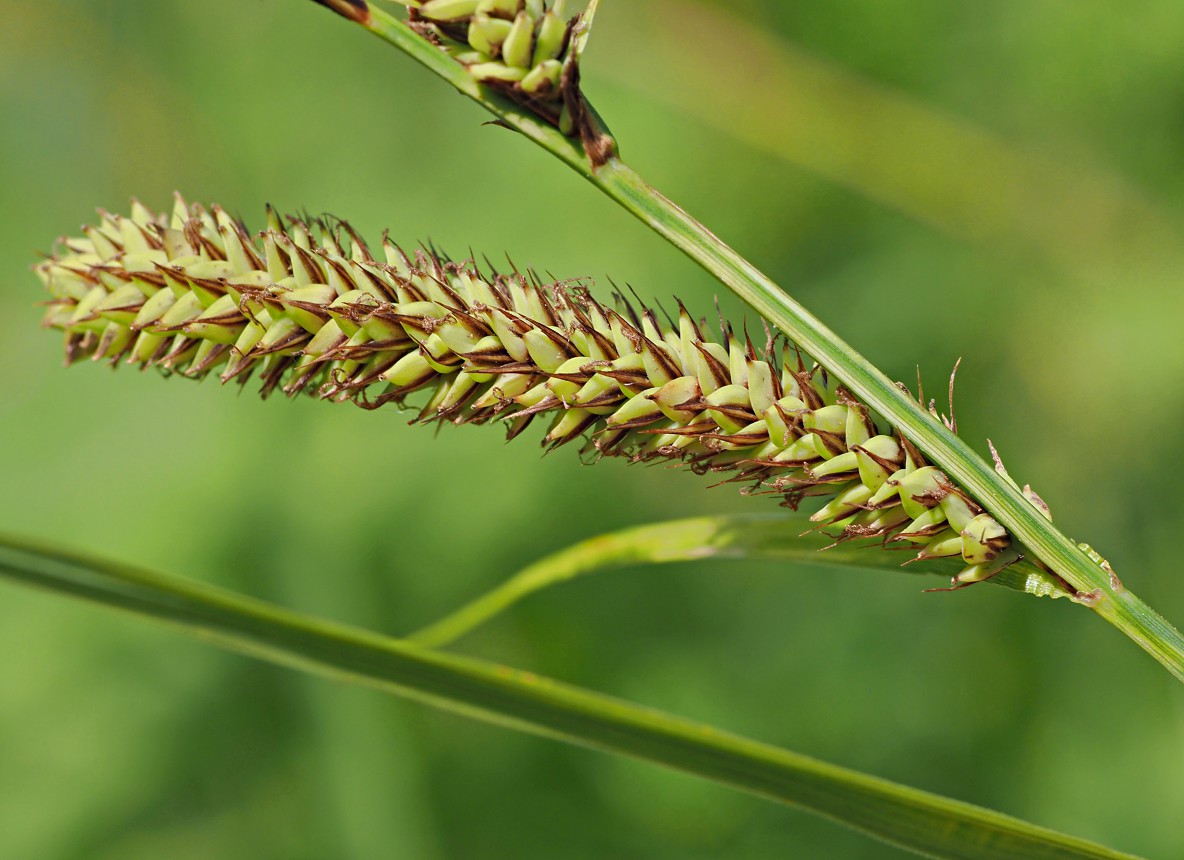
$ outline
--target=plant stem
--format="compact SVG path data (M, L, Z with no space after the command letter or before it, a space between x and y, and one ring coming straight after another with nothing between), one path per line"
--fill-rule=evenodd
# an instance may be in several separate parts
M965 860L1044 860L1078 858L1117 860L1128 855L1001 814L839 767L610 697L490 663L429 650L380 635L301 614L215 587L15 540L0 538L0 572L20 583L70 595L170 623L189 634L239 652L339 680L357 683L517 730L654 762L770 799L797 805L874 837L927 856Z
M1113 599L1101 601L1094 609L1097 613L1181 678L1178 669L1180 658L1178 642L1180 634L1174 627L1146 604L1132 592L1123 590L1113 595Z
M550 152L702 266L802 348L941 467L1013 534L1031 553L1089 599L1088 604L1165 666L1179 680L1184 681L1184 635L1128 592L1114 592L1107 574L1071 540L1054 527L1012 486L967 445L824 324L694 218L650 186L616 156L594 171L580 146L499 93L474 82L461 65L411 30L403 21L361 0L349 0L350 18L408 54L498 117L502 124L519 132Z

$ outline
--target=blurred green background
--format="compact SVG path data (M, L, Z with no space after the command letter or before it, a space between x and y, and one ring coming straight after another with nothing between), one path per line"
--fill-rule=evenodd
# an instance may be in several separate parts
M95 366L62 370L58 335L39 330L34 255L105 207L120 212L131 195L163 208L172 190L222 204L258 228L264 203L344 215L365 233L501 255L556 273L631 282L642 295L710 312L715 282L541 151L484 122L487 116L389 47L311 4L289 0L129 1L6 3L0 28L0 304L5 324L0 346L0 530L52 539L396 634L425 623L540 555L601 531L652 519L772 507L667 468L583 467L568 449L546 458L525 438L507 447L496 428L411 429L399 413L238 396L228 389ZM1184 6L1175 1L959 4L938 0L856 0L846 3L605 2L585 67L586 89L640 172L706 222L896 379L913 380L918 364L935 393L960 355L959 429L982 452L990 435L1016 477L1038 487L1064 530L1099 547L1131 587L1171 620L1184 621L1180 561L1184 347L1180 214L1184 209ZM522 736L224 653L150 625L0 583L0 856L16 858L487 858L904 857L901 853L804 814L644 765ZM1157 858L1183 855L1184 694L1164 670L1086 610L987 588L922 595L923 579L723 562L620 572L552 589L463 642L461 648Z

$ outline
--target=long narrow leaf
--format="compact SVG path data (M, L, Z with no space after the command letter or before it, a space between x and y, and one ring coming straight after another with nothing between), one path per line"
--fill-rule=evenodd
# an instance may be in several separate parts
M0 572L12 580L168 622L187 633L237 651L341 680L362 684L503 726L580 745L651 761L773 800L796 805L887 842L927 856L963 860L1052 860L1056 858L1131 858L1122 853L994 812L823 762L610 697L493 664L434 651L377 634L307 616L214 587L20 541L0 538Z
M536 561L497 586L442 619L409 636L408 640L427 647L439 647L453 642L539 590L589 574L627 566L692 561L710 558L789 561L801 565L881 572L888 571L954 575L962 566L958 560L934 559L922 566L902 567L900 554L882 551L879 547L847 543L832 547L830 538L816 532L803 534L814 526L804 514L756 514L700 517L648 524L592 537ZM1023 562L1010 566L987 582L1032 594L1055 597L1068 596L1059 583L1033 565Z

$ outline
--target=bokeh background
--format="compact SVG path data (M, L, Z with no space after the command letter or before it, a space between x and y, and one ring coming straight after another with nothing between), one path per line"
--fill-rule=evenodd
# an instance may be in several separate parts
M103 208L124 210L131 195L162 208L173 190L221 204L259 226L264 203L343 215L365 232L512 257L562 276L595 275L711 314L714 281L548 156L516 138L393 49L312 4L286 0L132 1L5 3L0 14L0 529L99 552L396 634L423 624L546 552L615 527L660 518L772 507L674 470L582 465L568 450L544 458L528 439L506 446L495 428L412 429L398 412L252 398L223 388L90 365L62 370L58 335L39 330L34 256ZM1176 623L1184 621L1180 547L1184 349L1180 214L1184 209L1184 6L1174 0L960 4L937 0L855 0L842 4L660 0L604 4L585 67L586 88L641 173L707 223L894 377L941 389L958 356L961 433L982 451L990 435L1015 476L1038 487L1064 530L1099 547L1132 588ZM0 855L24 860L168 858L905 857L814 817L649 766L538 740L227 654L140 621L0 583ZM466 640L458 647L1157 858L1184 855L1184 694L1162 668L1086 610L989 588L924 595L917 577L725 562L617 572L552 589Z

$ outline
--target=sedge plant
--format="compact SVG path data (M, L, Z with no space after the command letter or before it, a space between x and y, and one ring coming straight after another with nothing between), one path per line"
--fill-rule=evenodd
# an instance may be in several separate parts
M1128 855L982 809L862 775L583 691L438 650L538 588L615 564L723 556L829 560L836 565L898 567L950 576L949 589L987 582L1038 595L1063 597L1097 612L1184 680L1184 639L1129 591L1105 559L1057 531L1039 494L1013 481L997 456L987 465L958 439L952 416L892 382L712 233L642 181L620 158L615 138L581 93L580 64L597 6L572 15L561 0L432 0L407 3L404 18L362 0L318 0L403 50L569 166L686 253L763 315L769 326L710 325L681 305L671 319L619 294L600 295L584 281L551 281L530 270L501 271L430 249L408 250L387 239L369 244L343 220L284 218L270 209L258 234L220 208L177 202L164 214L135 203L127 216L106 214L35 267L49 294L44 323L65 333L66 358L128 363L186 377L259 382L262 392L413 410L416 423L501 424L511 438L537 427L547 448L578 444L587 460L619 455L635 462L668 461L779 501L794 514L707 518L642 527L585 543L529 567L504 586L402 641L290 613L237 595L14 539L0 548L0 568L18 580L166 620L249 654L359 682L525 731L653 761L810 810L907 849L934 857L1123 857Z

